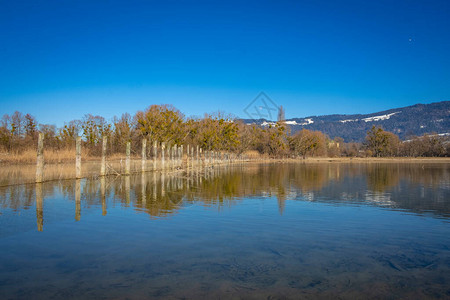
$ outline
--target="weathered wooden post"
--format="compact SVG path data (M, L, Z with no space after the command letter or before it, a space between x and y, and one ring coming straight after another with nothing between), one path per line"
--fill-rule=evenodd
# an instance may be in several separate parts
M191 162L192 168L194 165L194 148L195 147L191 146Z
M174 150L174 168L177 168L179 164L179 158L180 148L182 148L178 145L177 144Z
M175 169L177 164L177 155L178 151L177 150L178 147L175 143L172 148L172 169Z
M169 145L168 146L168 151L167 149L168 155L169 165L168 169L172 169L173 167L173 147L175 146Z
M39 133L38 141L37 156L37 160L36 179L36 183L40 183L43 182L44 162L43 148L44 146L44 135L43 133Z
M127 142L126 147L126 154L125 171L125 175L130 175L130 159L131 147L131 143L129 142Z
M43 231L43 198L42 183L37 183L35 187L36 199L36 212L37 226L37 230L39 231Z
M182 148L178 145L176 145L174 149L174 164L175 168L178 166L179 162L179 158L180 148Z
M191 162L190 155L190 145L186 145L186 158L187 156L186 163L186 168L188 169Z
M81 137L77 137L76 140L76 179L82 178L81 177Z
M167 153L168 169L172 168L171 167L171 165L172 161L171 163L172 151L172 147L169 143L167 146Z
M165 156L164 158L165 152L164 154L165 150L165 144L163 141L161 144L161 167L163 171L165 167Z
M75 220L78 221L81 219L81 181L80 179L76 179L75 182L75 202L76 206L75 211Z
M179 153L178 157L179 161L179 166L182 167L183 161L183 146L182 144L179 148Z
M157 153L157 141L154 141L153 144L153 171L157 170L156 169Z
M103 136L102 145L102 154L101 165L100 176L105 176L106 174L106 153L107 141L107 137L105 136Z
M145 172L146 170L146 162L147 158L146 151L147 141L148 140L144 139L142 141L142 172Z
M196 145L196 162L198 168L199 162L199 145Z

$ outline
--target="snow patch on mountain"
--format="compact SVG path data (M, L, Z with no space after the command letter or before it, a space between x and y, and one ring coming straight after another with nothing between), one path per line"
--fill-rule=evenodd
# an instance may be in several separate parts
M370 117L362 119L363 121L368 122L376 121L385 120L389 119L390 117L396 114L401 113L399 112L393 112L395 113L388 114L377 116Z
M352 122L359 121L359 119L349 119L347 120L340 120L339 122L343 123Z

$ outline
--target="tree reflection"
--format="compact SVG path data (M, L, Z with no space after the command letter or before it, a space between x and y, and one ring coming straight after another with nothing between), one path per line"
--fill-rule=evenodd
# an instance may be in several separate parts
M315 201L339 203L357 202L363 204L379 205L407 209L417 212L430 211L446 216L450 214L450 204L442 200L449 197L450 169L448 165L394 164L318 164L293 163L274 163L270 164L251 164L193 169L186 172L168 172L164 173L152 172L131 176L124 176L80 179L29 185L15 185L0 188L0 207L18 213L33 206L35 196L37 230L43 230L44 218L44 198L57 196L76 202L73 205L76 222L81 219L81 204L85 210L100 208L102 215L107 215L107 207L131 207L140 212L146 213L151 217L165 217L175 214L186 206L194 204L220 210L237 204L249 197L266 198L275 198L281 215L289 208L289 201Z
M367 167L366 174L367 182L369 190L376 192L384 192L388 189L398 185L399 181L399 165L387 165L373 164L369 164Z

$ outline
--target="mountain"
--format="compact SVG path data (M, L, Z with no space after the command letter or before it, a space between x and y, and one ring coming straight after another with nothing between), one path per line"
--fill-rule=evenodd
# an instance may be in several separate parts
M435 133L439 134L450 133L450 101L443 101L429 104L420 104L367 114L340 115L336 114L332 115L314 116L299 118L286 119L286 124L290 125L291 131L293 133L304 128L311 130L319 130L326 134L331 138L339 137L343 138L346 142L363 142L367 132L373 125L380 126L385 130L395 133L403 140L414 135L418 136L427 133ZM263 126L267 126L275 122L263 119L254 120L250 119L242 119L247 124L257 124Z

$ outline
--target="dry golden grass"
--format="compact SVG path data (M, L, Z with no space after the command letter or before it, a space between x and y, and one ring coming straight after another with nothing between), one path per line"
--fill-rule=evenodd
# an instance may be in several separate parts
M248 150L250 151L246 151L243 153L247 158L252 159L260 159L265 157L258 152L259 151L253 150Z
M5 153L7 152L0 152L0 164L35 164L37 159L36 149L28 149L21 152ZM75 149L59 149L61 150L46 149L44 152L44 159L45 163L60 163L75 162ZM102 158L99 156L90 155L89 151L82 151L82 161L98 161ZM108 155L107 159L111 161L116 161L125 160L126 154L117 153L116 154ZM132 160L139 157L135 155L132 155Z
M21 164L32 164L36 163L37 157L36 150L32 149L28 149L19 153L0 153L0 163ZM52 163L57 163L70 162L75 161L75 149L65 149L63 150L44 150L44 158L45 162Z

